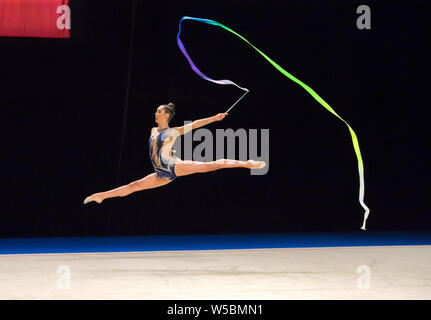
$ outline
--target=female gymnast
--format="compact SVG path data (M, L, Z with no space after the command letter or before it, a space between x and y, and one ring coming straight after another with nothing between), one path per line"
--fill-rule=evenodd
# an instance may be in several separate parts
M159 187L167 184L174 180L178 177L198 173L208 172L226 168L243 167L241 168L257 169L265 167L265 161L256 161L252 160L244 161L222 159L210 162L186 161L180 159L174 156L172 147L177 137L186 133L193 129L201 127L213 122L223 120L227 115L227 113L220 113L214 116L194 121L184 126L170 128L169 124L175 114L175 105L171 103L158 106L155 115L155 121L158 126L151 129L151 133L149 141L149 150L150 156L155 172L148 175L141 179L120 187L107 191L93 194L84 200L84 204L94 201L100 203L107 198L118 197L123 197L138 191Z

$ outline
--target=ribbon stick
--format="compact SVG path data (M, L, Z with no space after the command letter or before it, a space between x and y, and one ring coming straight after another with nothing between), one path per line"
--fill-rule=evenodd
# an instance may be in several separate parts
M192 61L180 39L181 27L182 20L192 20L220 27L232 33L243 40L253 48L278 70L280 72L294 82L299 85L304 89L327 110L346 124L349 130L356 155L358 164L359 180L359 202L365 210L363 221L362 230L366 230L366 221L370 211L364 202L365 187L364 180L364 168L358 140L355 133L349 124L334 111L332 107L317 94L313 89L289 73L280 66L246 39L235 31L224 25L213 20L185 16L181 18L179 25L179 31L177 37L177 42L179 47L191 66L194 72L204 79L219 84L228 85L233 85L247 92L228 110L230 110L249 90L239 86L230 80L215 80L210 78L201 72Z
M246 91L229 109L224 113L228 113L241 99L250 91Z

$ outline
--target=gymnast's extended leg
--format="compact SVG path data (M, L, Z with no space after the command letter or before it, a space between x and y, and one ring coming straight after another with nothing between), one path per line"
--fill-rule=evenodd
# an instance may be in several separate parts
M161 178L157 177L156 173L152 173L141 179L130 183L126 185L104 192L96 193L88 197L84 200L84 204L88 203L92 201L97 201L95 202L100 203L105 199L115 197L123 197L135 192L143 190L148 189L159 187L167 184L172 181L166 178Z
M261 161L257 161L251 160L245 161L222 159L218 160L209 162L191 161L188 160L184 161L178 161L175 166L175 174L178 176L182 176L197 173L201 173L215 171L220 169L233 168L243 168L256 169L261 168L265 166L265 162Z

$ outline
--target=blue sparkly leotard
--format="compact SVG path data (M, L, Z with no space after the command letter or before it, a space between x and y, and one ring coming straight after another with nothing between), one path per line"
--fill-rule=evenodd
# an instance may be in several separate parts
M154 168L156 173L159 178L163 177L172 180L176 179L177 177L175 173L175 163L177 158L172 156L171 153L172 147L178 135L178 131L174 128L167 128L160 130L158 128L154 128L151 133L149 141L149 154Z

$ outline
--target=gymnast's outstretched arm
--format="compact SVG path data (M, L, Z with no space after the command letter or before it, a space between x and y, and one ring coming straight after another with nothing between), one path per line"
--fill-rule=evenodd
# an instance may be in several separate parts
M180 135L182 135L192 130L209 124L216 121L220 121L224 119L228 114L226 113L220 113L216 115L211 117L196 120L190 123L180 127L174 127L176 128Z

